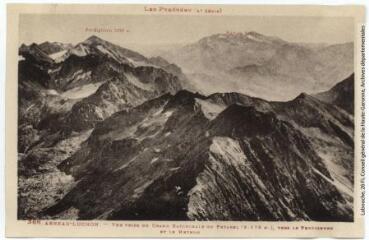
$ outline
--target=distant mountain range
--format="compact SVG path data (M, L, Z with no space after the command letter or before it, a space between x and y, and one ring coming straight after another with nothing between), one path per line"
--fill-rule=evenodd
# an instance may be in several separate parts
M276 37L267 36L254 32L248 32L237 34L217 34L205 37L194 43L167 52L164 57L180 66L202 92L208 94L221 91L236 91L270 100L288 100L292 99L302 92L314 93L328 89L340 80L349 76L353 71L353 43L335 44L331 45L323 44L291 43Z
M48 42L21 46L19 63L18 166L18 219L51 218L56 219L177 220L203 220L294 221L303 220L326 221L353 221L354 107L354 75L350 72L344 77L324 82L320 80L324 90L309 94L301 92L289 101L269 101L235 91L227 92L228 78L223 78L223 85L216 86L209 72L220 77L242 74L257 74L265 83L269 82L270 92L278 91L277 85L266 75L275 76L277 82L282 71L291 73L285 81L286 96L292 96L289 88L296 90L295 84L301 84L309 90L310 83L294 82L292 76L301 72L302 79L312 74L306 65L312 66L311 56L320 52L321 56L341 58L341 47L288 44L283 40L251 32L240 36L215 35L179 50L184 65L162 56L148 58L138 53L93 36L75 45ZM199 85L213 90L222 87L223 91L205 95ZM331 71L324 76L337 76L335 63L329 63ZM194 71L208 69L204 72L187 75L183 70L189 67ZM253 88L252 80L242 82L244 88ZM242 83L229 78L234 88ZM199 56L190 59L196 51ZM237 53L238 48L238 60L232 59ZM246 55L242 50L250 49ZM190 78L196 75L199 79Z

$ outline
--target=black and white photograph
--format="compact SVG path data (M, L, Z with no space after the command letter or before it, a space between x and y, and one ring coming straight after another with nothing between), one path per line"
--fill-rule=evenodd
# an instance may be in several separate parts
M282 221L354 222L354 132L355 126L354 73L355 27L353 17L297 16L218 16L219 9L204 9L212 14L197 16L149 15L43 14L20 14L19 19L19 40L13 43L18 46L17 123L17 220L116 220L191 221ZM143 9L147 12L159 11L155 7ZM187 9L167 8L174 13Z

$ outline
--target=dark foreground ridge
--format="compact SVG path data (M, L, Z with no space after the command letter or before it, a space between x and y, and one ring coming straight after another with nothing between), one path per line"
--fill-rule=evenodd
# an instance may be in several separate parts
M327 159L321 158L312 137L304 133L305 123L299 123L300 116L294 116L290 112L303 112L306 107L302 102L299 106L292 106L300 97L289 103L271 103L265 102L256 107L243 105L239 101L243 96L233 97L238 102L227 105L217 105L214 100L214 96L207 97L184 90L173 96L166 96L112 117L96 127L87 144L63 163L60 168L80 180L74 189L59 203L45 212L54 216L72 207L80 210L79 219L93 219L102 216L107 219L146 220L263 220L271 221L280 220L352 221L352 196L336 185L335 172L327 167ZM306 111L305 121L312 121L309 111L314 111L322 114L321 119L330 119L335 117L337 126L342 131L350 131L339 122L349 121L350 117L333 107L325 104L314 106L321 101L310 96L305 96L304 101L316 108ZM348 149L352 146L344 141L336 134L329 141ZM222 108L213 119L207 118L209 111ZM234 93L219 95L223 97L222 104L232 98ZM316 128L323 133L332 130L325 128L330 126L321 125ZM256 109L266 105L270 106L268 112ZM123 134L129 129L136 129L128 135ZM341 162L353 156L347 155L342 157ZM324 141L315 135L316 141ZM347 182L353 182L352 178L347 178ZM261 99L253 99L260 103Z

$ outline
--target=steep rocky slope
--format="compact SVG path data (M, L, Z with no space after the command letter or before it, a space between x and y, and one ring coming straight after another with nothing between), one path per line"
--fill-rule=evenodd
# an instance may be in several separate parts
M348 112L348 113L353 114L354 112L354 102L350 100L355 98L354 97L354 75L351 75L343 81L337 84L331 89L325 92L320 93L315 95L317 98L325 102L330 103L342 108Z
M181 91L174 95L167 94L125 111L119 112L97 125L91 135L79 151L58 166L62 171L73 176L79 183L58 203L43 213L50 216L62 216L71 209L78 209L77 218L82 219L138 219L173 220L285 220L352 221L353 167L353 117L343 110L303 93L290 102L270 102L236 93L220 93L207 96Z
M61 55L63 53L73 48L73 46L72 44L68 44L56 42L51 42L47 41L38 45L39 48L45 53L50 56L54 59ZM55 54L58 53L60 54Z
M166 93L175 93L182 88L183 74L177 75L149 62L145 57L135 52L110 43L94 36L74 46L63 44L46 42L41 44L22 45L19 50L18 81L18 129L19 175L20 179L18 188L19 194L19 218L36 217L41 208L45 207L64 195L67 187L60 189L55 181L66 178L72 181L69 177L55 168L60 162L75 152L97 123L102 121L116 112L136 106L147 100L157 97ZM45 197L48 192L51 196Z
M116 111L139 104L146 100L168 92L174 93L182 88L181 81L177 76L156 66L146 65L149 61L143 56L135 52L120 47L93 36L72 48L68 45L62 61L54 61L42 48L48 49L45 42L39 46L35 44L21 47L20 54L23 58L19 63L19 86L20 120L32 123L35 128L47 128L51 125L61 125L65 127L72 126L72 130L81 130L93 127L96 121L102 120ZM48 43L47 45L56 46L65 46ZM138 65L139 60L144 65ZM41 126L37 127L41 121Z

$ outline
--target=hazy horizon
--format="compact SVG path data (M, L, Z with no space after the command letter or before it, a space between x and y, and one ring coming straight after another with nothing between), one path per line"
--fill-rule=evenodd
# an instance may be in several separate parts
M19 44L41 43L46 41L76 44L83 41L93 34L101 38L124 47L133 47L138 50L153 46L185 45L195 42L204 37L216 34L230 32L247 32L254 31L267 36L275 36L289 42L308 43L320 43L333 44L353 42L354 32L353 19L345 17L294 17L230 16L193 16L143 15L139 16L121 15L48 15L24 14L20 16L19 39ZM124 30L124 32L96 32L86 31L86 28L90 29L97 28L108 30L117 29Z

